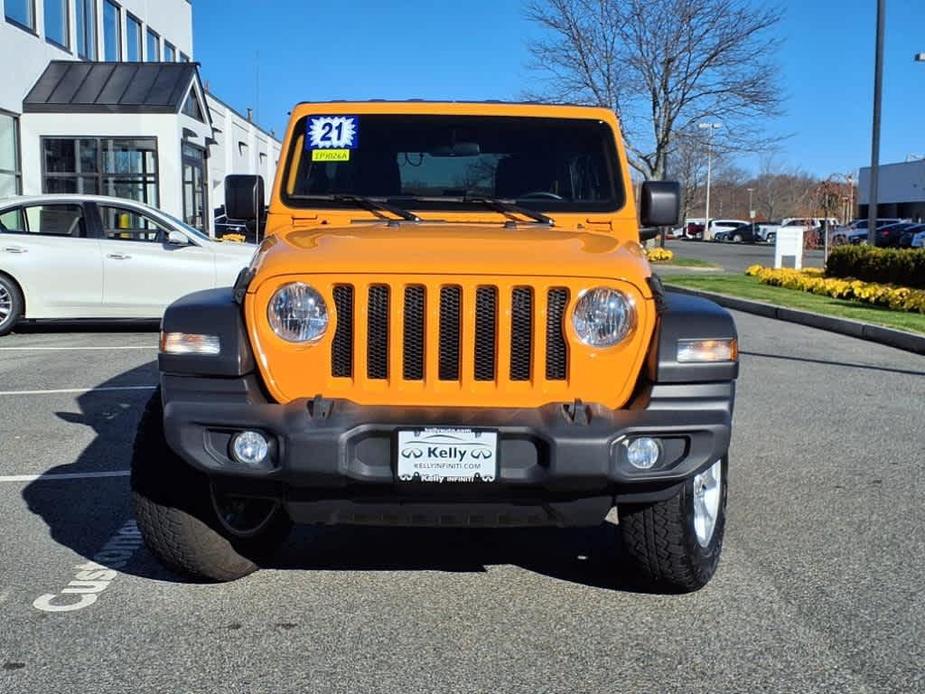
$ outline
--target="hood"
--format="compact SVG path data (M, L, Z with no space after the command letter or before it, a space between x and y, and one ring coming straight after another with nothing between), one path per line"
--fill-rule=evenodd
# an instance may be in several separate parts
M390 227L386 225L358 225L349 227L302 229L278 233L264 242L258 255L258 274L265 277L313 272L359 274L403 274L494 275L605 278L629 281L648 297L647 279L650 270L640 245L634 241L626 241L610 234L520 226L513 229L481 225L420 223Z

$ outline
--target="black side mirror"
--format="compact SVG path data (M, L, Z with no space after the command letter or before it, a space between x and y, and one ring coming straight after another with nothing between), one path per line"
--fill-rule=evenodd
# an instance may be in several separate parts
M643 228L673 226L679 222L681 203L681 191L679 182L655 181L647 181L642 184L640 202L640 223Z
M255 221L263 217L265 206L265 189L263 177L254 175L230 175L225 178L225 209L227 218L236 220Z

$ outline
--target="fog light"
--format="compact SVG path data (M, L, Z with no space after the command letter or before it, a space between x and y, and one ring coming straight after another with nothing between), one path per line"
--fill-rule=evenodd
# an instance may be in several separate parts
M627 460L634 467L638 469L646 470L655 466L658 461L661 454L661 447L659 443L656 439L649 437L639 437L626 442Z
M257 466L261 464L267 459L269 451L269 444L267 440L261 433L253 431L245 431L234 436L231 447L232 457L238 462L247 465Z

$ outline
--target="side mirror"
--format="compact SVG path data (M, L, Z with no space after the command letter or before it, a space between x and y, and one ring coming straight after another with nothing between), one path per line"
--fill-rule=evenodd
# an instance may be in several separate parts
M189 245L189 238L181 232L176 230L172 230L168 232L167 241L167 245L182 246Z
M642 184L640 202L640 223L643 228L654 227L674 226L679 222L681 203L681 191L679 182L655 181L647 181Z
M236 220L251 221L256 221L263 216L265 207L265 189L263 177L254 175L230 175L225 178L225 213L227 218Z

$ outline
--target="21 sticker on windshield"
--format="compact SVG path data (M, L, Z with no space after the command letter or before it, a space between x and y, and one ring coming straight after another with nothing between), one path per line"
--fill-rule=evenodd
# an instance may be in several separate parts
M327 161L349 161L351 150L356 149L358 144L359 125L357 116L316 116L308 118L306 146L312 153L312 161L320 162Z

